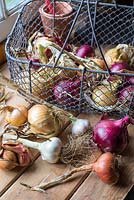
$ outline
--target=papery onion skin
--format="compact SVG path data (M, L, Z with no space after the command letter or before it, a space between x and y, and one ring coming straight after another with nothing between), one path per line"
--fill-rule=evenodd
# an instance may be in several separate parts
M115 157L112 153L108 152L103 154L98 158L98 160L96 162L93 167L94 170L102 181L107 184L112 185L117 183L119 179L119 173L117 169L116 168L116 161Z
M95 55L95 53L94 48L88 45L83 45L76 50L76 54L77 56L82 58L89 57L94 57Z
M99 69L106 70L107 69L103 59L99 58L94 58L90 59L92 60L101 68Z
M124 52L123 49L119 48L121 49L117 48L113 48L111 49L110 49L106 52L104 56L107 63L110 68L113 64L114 64L118 62L120 63L124 63L128 64L129 60L127 53Z
M92 98L95 103L99 106L106 107L106 106L110 106L114 105L117 101L116 92L112 90L108 87L103 85L101 85L97 86L93 91L92 94Z
M134 86L132 85L128 85L130 86L127 86L120 91L119 98L120 101L125 101L130 102L133 96L134 88Z
M36 134L40 133L45 135L45 136L49 138L50 137L48 136L53 137L59 134L61 129L61 119L59 123L59 121L58 117L56 117L54 112L46 106L44 106L46 105L36 104L29 109L28 114L28 122L30 123L31 131Z
M27 120L28 113L28 109L24 106L19 106L19 105L15 107L7 106L7 111L6 118L5 118L7 123L8 123L13 126L20 126L24 124Z
M126 148L128 144L128 134L127 125L131 123L130 118L131 117L127 116L123 118L118 120L111 119L107 119L101 120L96 124L93 130L93 138L94 142L98 145L99 148L105 152L107 152L122 153Z

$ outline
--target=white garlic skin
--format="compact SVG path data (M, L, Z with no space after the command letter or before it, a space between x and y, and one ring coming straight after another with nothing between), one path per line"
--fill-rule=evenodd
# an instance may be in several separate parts
M45 160L50 163L56 163L59 159L61 151L62 145L62 144L61 140L57 137L53 137L48 140L40 144L40 150L42 159Z
M74 136L78 136L84 134L89 128L89 124L90 126L89 120L85 119L77 119L77 120L73 122L72 131L72 135Z

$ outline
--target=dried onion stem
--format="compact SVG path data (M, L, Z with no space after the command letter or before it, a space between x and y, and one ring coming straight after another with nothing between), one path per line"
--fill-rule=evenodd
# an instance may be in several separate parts
M28 185L24 183L22 183L20 184L34 191L38 191L42 192L47 189L54 186L61 184L68 180L73 174L80 172L87 171L85 172L90 172L92 169L94 164L90 164L88 165L84 165L78 168L75 168L64 174L55 178L49 182L42 183L38 185L34 186L33 187Z

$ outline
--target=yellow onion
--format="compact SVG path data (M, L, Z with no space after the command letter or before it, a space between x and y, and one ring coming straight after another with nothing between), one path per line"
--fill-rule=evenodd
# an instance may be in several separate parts
M114 48L110 49L106 52L104 56L107 63L110 68L113 64L118 63L123 63L128 64L129 60L127 53L125 51L124 52L122 48Z
M31 75L31 82L32 94L36 96L38 96L43 99L46 98L51 97L52 95L52 89L53 89L56 82L61 76L65 79L75 76L76 72L72 70L63 70L59 69L39 68L41 69L32 72ZM19 72L21 73L16 75L18 76L15 78L17 84L21 85L21 87L25 90L29 92L30 90L30 82L29 75L28 71L22 71L24 72Z
M113 106L117 101L116 92L117 91L111 88L109 87L111 86L100 85L98 86L93 90L92 97L93 101L99 106L105 107L106 106Z
M5 108L7 111L6 118L5 118L7 123L13 126L20 126L24 124L27 120L28 110L25 106L19 106L19 105L15 107L10 106L6 106Z
M38 104L36 104L29 109L28 114L28 122L30 123L30 127L32 132L38 134L43 134L47 137L46 138L57 136L60 132L62 127L62 120L60 119L59 118L53 110L44 105Z

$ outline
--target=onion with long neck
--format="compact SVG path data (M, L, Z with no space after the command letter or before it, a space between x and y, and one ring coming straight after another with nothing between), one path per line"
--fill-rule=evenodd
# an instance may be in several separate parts
M102 118L96 125L93 130L93 138L94 142L98 145L99 148L105 152L108 151L110 152L121 153L125 150L128 144L128 133L127 126L132 123L132 121L129 116L127 116L123 118L118 120L110 119L104 119Z
M119 179L118 162L114 155L112 153L108 152L101 155L96 162L90 164L84 165L78 168L74 168L68 172L67 172L64 174L55 178L49 182L41 183L38 185L32 187L26 184L22 183L21 183L22 185L27 187L31 189L32 190L38 191L42 191L54 186L58 185L65 182L66 181L74 174L80 172L84 172L82 171L89 172L94 171L103 182L107 184L112 185L117 183Z

